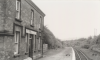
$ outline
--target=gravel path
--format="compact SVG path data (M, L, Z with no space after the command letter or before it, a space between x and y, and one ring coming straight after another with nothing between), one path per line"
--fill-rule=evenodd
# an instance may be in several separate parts
M47 56L43 58L37 60L75 60L75 55L73 49L70 47L66 47L66 48L57 54L51 56ZM54 51L54 53L55 53L55 52Z

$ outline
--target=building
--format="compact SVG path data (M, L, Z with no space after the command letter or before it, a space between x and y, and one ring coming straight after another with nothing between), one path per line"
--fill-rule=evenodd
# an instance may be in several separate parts
M29 57L31 57L33 59L37 58L42 56L43 48L42 39L43 41L42 36L42 35L44 24L44 18L45 14L30 0L0 0L0 60L23 60Z

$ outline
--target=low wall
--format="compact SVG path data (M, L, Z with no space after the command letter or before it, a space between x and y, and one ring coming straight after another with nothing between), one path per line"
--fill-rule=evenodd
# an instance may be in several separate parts
M47 51L48 49L48 44L43 44L43 53Z

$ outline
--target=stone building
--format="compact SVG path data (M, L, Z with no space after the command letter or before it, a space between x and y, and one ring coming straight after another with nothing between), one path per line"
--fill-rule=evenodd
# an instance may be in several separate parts
M44 24L44 18L45 14L30 0L0 0L0 60L23 60L29 58L27 57L32 57L30 58L35 59L41 57L43 52L42 35Z

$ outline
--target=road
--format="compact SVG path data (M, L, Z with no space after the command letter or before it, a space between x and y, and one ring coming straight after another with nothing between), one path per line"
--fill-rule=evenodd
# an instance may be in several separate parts
M57 54L50 56L48 56L37 60L75 60L76 58L75 59L75 54L73 48L69 47L66 47L65 49Z

